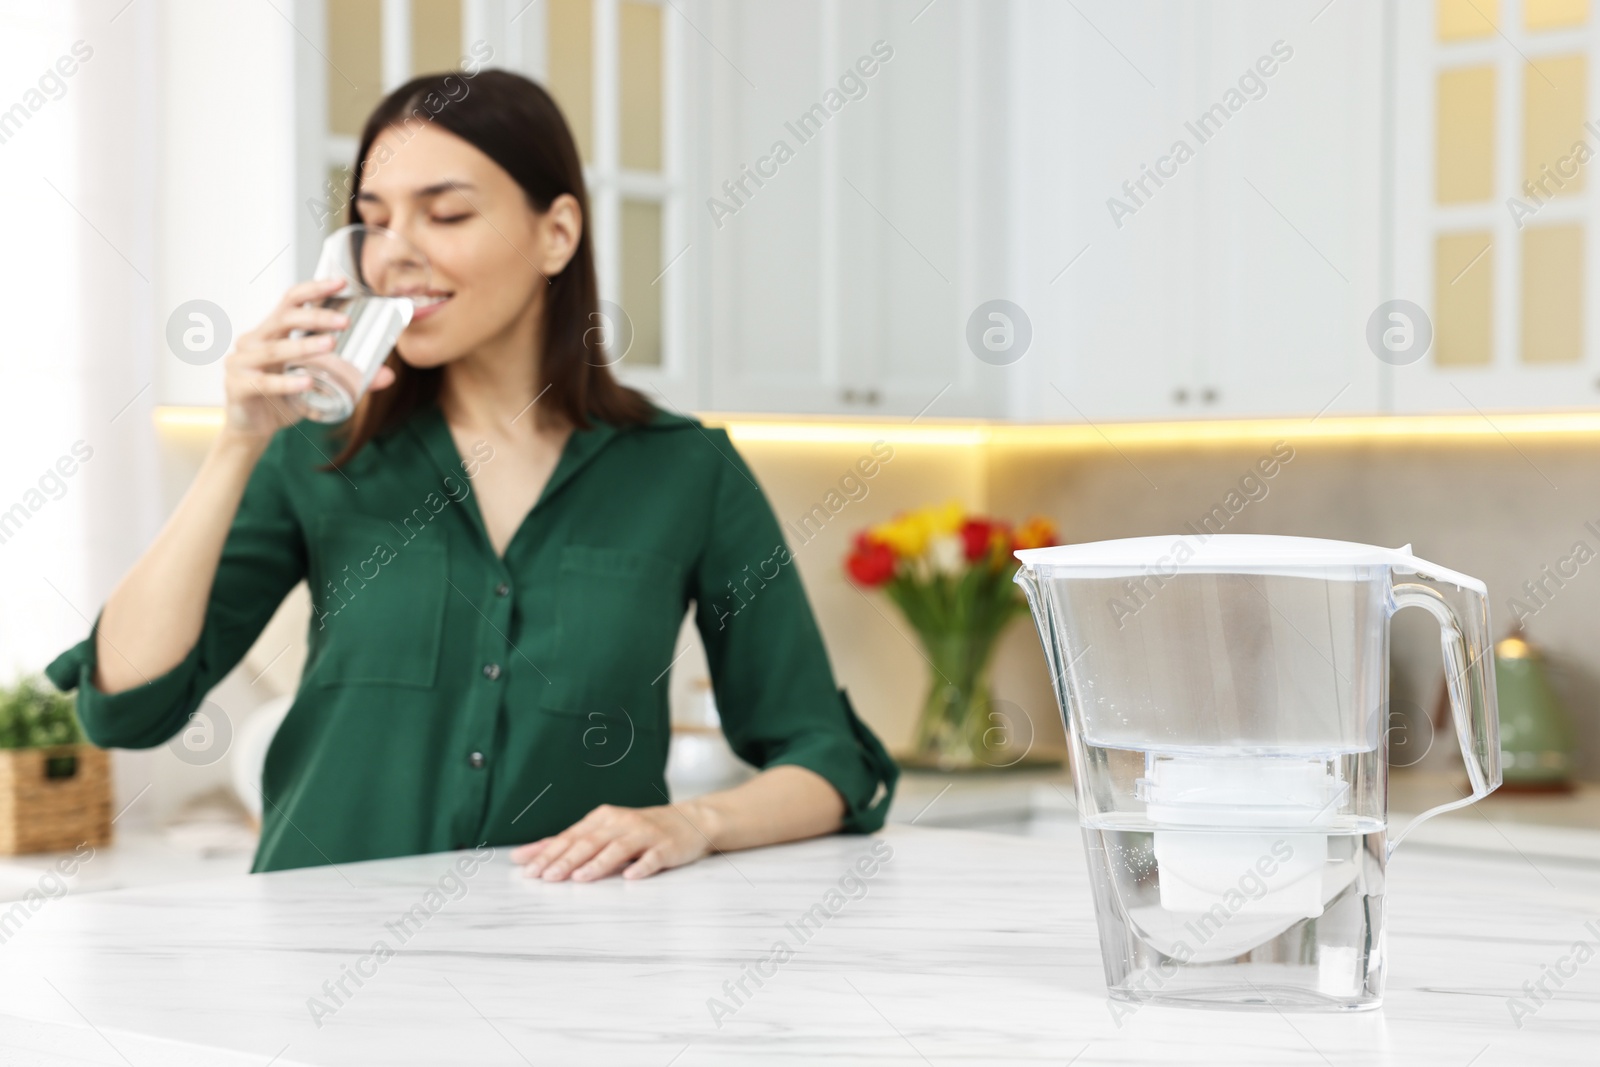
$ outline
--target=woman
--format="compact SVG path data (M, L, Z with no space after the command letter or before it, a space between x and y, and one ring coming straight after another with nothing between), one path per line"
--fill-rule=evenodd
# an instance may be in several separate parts
M328 333L345 319L314 304L340 283L299 283L226 359L226 423L169 523L108 599L89 636L47 668L57 687L74 688L86 734L100 746L152 747L174 737L211 688L241 659L291 588L307 579L314 603L305 676L265 760L259 871L489 845L519 844L511 859L544 880L641 877L721 851L881 826L897 770L834 682L821 639L770 506L724 432L660 409L612 378L602 346L586 196L575 144L553 100L535 83L503 71L482 71L463 97L457 75L422 76L393 92L371 117L361 137L350 219L398 231L432 261L433 286L353 418L337 430L294 420L282 398L308 384L282 367L331 348ZM763 770L737 789L670 804L663 777L670 730L665 682L682 616L693 600L726 733L736 753Z

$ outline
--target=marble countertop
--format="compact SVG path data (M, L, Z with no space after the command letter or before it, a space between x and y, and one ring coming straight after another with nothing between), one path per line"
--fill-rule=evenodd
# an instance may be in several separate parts
M238 826L226 840L215 834L211 839L196 840L153 827L116 828L113 843L86 853L58 852L0 856L0 913L4 912L4 902L24 899L29 894L85 893L247 874L254 856L254 833Z
M1600 1036L1600 956L1581 964L1554 997L1516 1025L1507 1004L1578 941L1600 942L1600 862L1403 847L1389 868L1389 999L1380 1011L1340 1016L1200 1011L1147 1006L1119 1021L1108 1009L1081 844L918 826L721 856L638 883L548 884L516 878L502 852L479 862L457 853L59 897L25 913L0 912L0 1062L103 1064L567 1064L929 1063L1436 1065L1452 1067L1591 1062ZM803 929L795 924L816 904L829 916ZM760 962L761 985L747 977Z

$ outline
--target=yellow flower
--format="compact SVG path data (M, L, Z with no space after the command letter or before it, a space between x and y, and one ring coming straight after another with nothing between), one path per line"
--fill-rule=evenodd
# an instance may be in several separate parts
M927 545L927 528L911 515L901 515L890 521L873 526L870 531L873 538L886 544L901 558L913 558L921 555Z
M873 526L870 531L872 537L890 546L897 556L904 558L915 558L923 556L933 538L953 535L961 528L965 515L959 501L952 500L942 505L925 507L898 515L890 521Z
M965 513L959 501L953 499L942 505L923 509L932 535L949 535L958 532L965 520Z

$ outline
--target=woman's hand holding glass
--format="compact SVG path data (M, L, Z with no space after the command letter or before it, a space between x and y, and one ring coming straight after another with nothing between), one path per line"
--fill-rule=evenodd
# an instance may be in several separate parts
M256 328L241 335L224 362L225 413L224 430L234 436L264 441L282 427L297 421L301 416L280 398L306 390L312 382L304 376L282 374L285 364L332 350L337 332L350 324L343 313L313 306L345 284L339 279L302 282L287 290L277 306ZM386 367L379 369L372 388L382 388L393 382L393 371ZM299 336L291 336L291 331L318 331Z

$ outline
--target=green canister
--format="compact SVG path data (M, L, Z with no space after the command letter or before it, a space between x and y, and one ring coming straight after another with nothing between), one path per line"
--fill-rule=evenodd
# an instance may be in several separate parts
M1575 739L1570 719L1550 683L1544 657L1518 630L1496 644L1494 651L1499 706L1501 753L1505 789L1515 791L1564 791L1571 788Z

